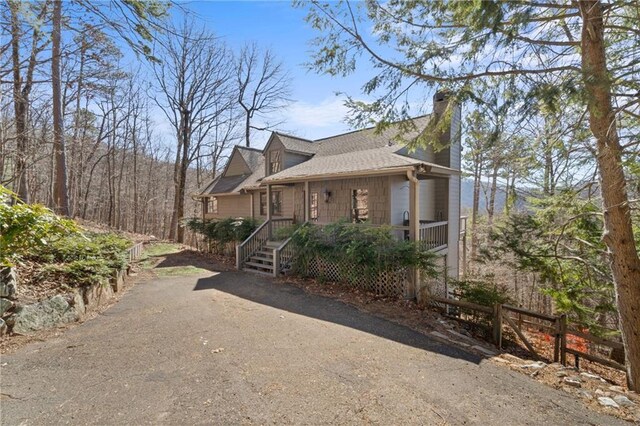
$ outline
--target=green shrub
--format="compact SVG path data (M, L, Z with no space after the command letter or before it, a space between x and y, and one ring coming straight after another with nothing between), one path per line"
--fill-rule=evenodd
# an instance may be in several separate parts
M259 225L259 221L252 218L228 218L213 220L208 220L204 221L197 218L191 218L187 220L186 225L189 229L210 239L215 246L219 249L223 248L226 244L234 242L241 242L245 240L256 230Z
M492 306L495 304L506 304L513 303L511 298L508 295L508 290L505 286L501 286L494 283L481 280L469 280L454 281L453 285L457 288L460 299L466 301L485 306Z
M114 269L120 269L126 266L128 261L127 250L132 244L129 240L114 234L105 234L88 233L68 236L54 242L33 255L29 256L32 260L51 263L68 263L76 261L95 260L102 262L109 268Z
M75 260L68 263L58 264L48 264L44 266L41 272L42 278L49 279L55 278L60 279L73 287L80 287L101 282L111 277L113 270L108 263L100 259L85 259L81 260Z
M26 204L19 201L16 195L4 187L0 185L0 265L10 265L15 261L25 256L60 240L69 235L79 235L79 229L74 221L60 217L44 206L39 204Z
M310 224L301 225L292 236L292 242L295 247L296 256L294 264L294 270L299 273L305 273L311 260L317 257L324 260L344 265L343 275L349 280L354 280L362 276L374 277L382 272L391 270L401 267L417 268L427 275L434 276L438 273L435 266L436 255L432 252L424 249L414 242L397 240L393 237L390 227L369 227L343 222L339 222L321 227Z

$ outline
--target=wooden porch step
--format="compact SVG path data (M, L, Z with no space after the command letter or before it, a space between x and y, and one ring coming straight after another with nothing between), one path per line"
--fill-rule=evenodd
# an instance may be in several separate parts
M259 250L254 253L254 256L259 256L267 258L272 258L273 256L273 251L271 250Z
M269 265L261 263L255 262L245 262L244 265L256 269L263 269L267 271L273 271L273 265Z
M264 263L265 265L272 266L273 262L273 257L269 257L257 256L254 255L249 258L252 263Z
M263 248L267 248L272 249L278 248L283 242L284 241L275 241L269 240L264 244Z

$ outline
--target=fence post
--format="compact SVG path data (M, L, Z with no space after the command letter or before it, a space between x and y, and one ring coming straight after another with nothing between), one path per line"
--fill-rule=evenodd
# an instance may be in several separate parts
M496 302L493 307L493 338L494 342L501 351L502 335L502 305Z
M553 359L555 363L559 362L560 358L561 331L561 321L560 317L556 317L555 322L555 328L554 326L555 331L554 342L554 357Z
M276 249L273 249L273 265L272 263L273 269L273 276L277 278L278 274L280 267L280 250Z
M566 359L567 337L567 318L566 314L562 314L560 318L560 361L562 365L566 365Z

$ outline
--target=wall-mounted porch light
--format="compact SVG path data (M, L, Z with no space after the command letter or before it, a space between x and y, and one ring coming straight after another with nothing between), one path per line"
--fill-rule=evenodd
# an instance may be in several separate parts
M323 195L325 203L328 203L331 197L331 191L329 191L325 189L323 192Z

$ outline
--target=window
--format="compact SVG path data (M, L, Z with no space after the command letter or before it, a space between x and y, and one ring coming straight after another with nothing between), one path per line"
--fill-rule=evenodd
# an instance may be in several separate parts
M282 191L271 191L271 211L272 215L282 215ZM267 192L260 192L260 216L267 216Z
M276 215L277 216L282 215L282 191L272 191L271 195L272 197L272 215Z
M275 150L269 152L269 174L274 174L279 172L282 170L281 155L281 151Z
M204 205L204 213L207 214L217 214L218 212L218 208L217 197L210 197L205 200Z
M260 195L260 215L262 216L266 216L267 212L267 193L265 192L261 192Z
M318 193L311 193L310 206L310 220L315 221L319 220L318 219Z
M368 189L354 189L352 192L352 223L360 223L365 221L369 219L368 204Z

